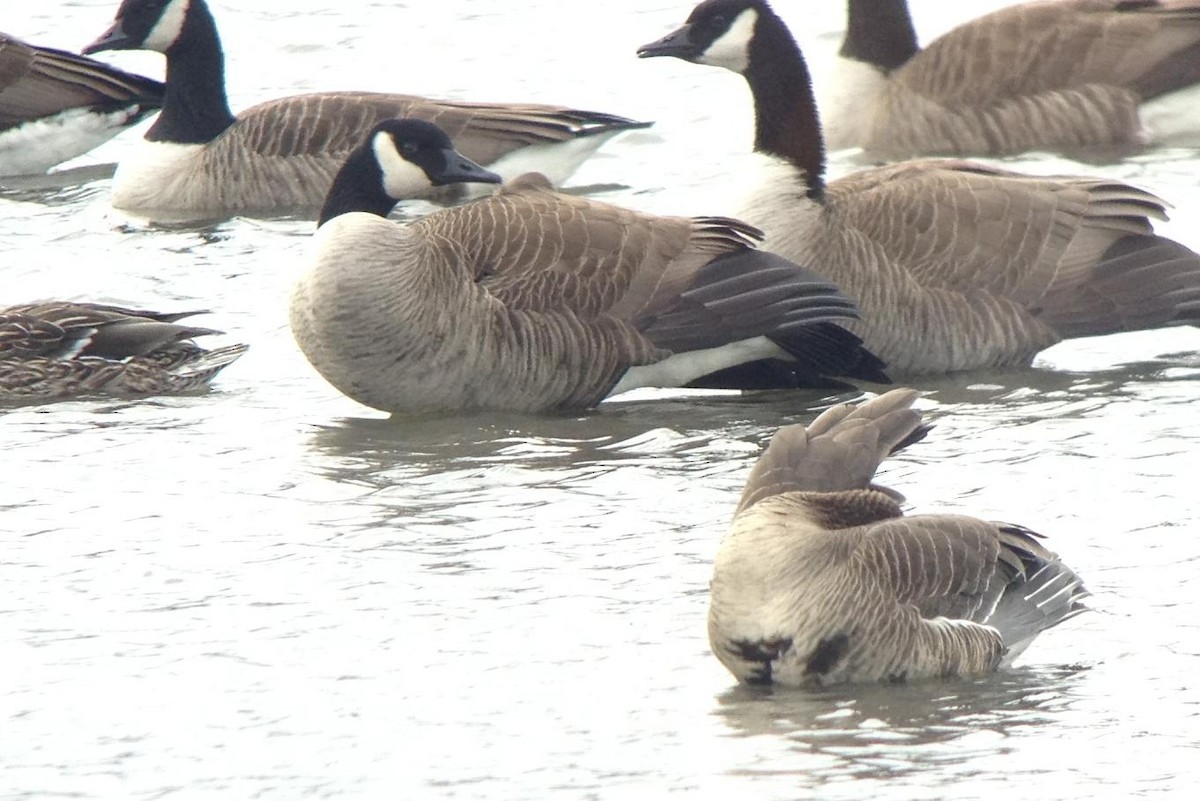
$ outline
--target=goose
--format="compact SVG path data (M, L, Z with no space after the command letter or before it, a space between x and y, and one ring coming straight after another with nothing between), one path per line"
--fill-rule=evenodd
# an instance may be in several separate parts
M234 117L227 102L224 80L224 57L213 16L204 0L123 0L112 26L83 52L144 48L166 54L166 97L160 117L148 131L139 153L120 162L114 177L112 204L119 209L142 214L159 212L178 218L233 214L311 214L318 210L340 165L375 122L402 116L433 120L454 137L465 154L512 177L534 164L560 183L606 141L620 133L650 125L614 115L549 105L478 103L428 99L411 95L342 91L299 95L263 102Z
M1200 322L1200 256L1178 243L1154 233L1151 219L1166 219L1164 203L1150 193L1115 180L1080 177L1035 177L967 161L917 160L863 170L826 184L824 144L805 60L787 28L765 0L707 0L694 9L683 28L639 50L641 57L666 56L728 68L745 75L755 100L755 148L762 157L764 174L738 215L766 232L766 247L787 259L807 260L857 301L862 319L847 325L887 364L892 377L1028 366L1038 352L1064 339Z
M777 431L751 471L732 522L714 557L707 630L714 655L741 683L798 686L905 680L987 673L1010 665L1038 634L1084 611L1087 592L1080 578L1039 542L1041 535L1021 526L955 514L903 515L899 493L871 482L883 458L923 438L930 428L912 406L919 394L910 389L895 389L859 405L841 404L824 411L810 426L790 425Z
M440 127L420 120L396 120L378 124L340 169L321 212L309 267L294 285L289 320L297 343L314 368L339 391L362 404L393 413L493 410L536 411L592 407L607 397L644 386L677 387L708 375L712 387L740 388L799 384L812 377L839 376L887 382L881 363L838 324L855 317L854 307L836 287L805 269L754 247L759 235L753 227L729 218L656 216L556 191L540 173L518 177L492 196L441 210L407 224L385 219L399 199L423 188L467 181L495 183L501 179L458 153Z
M34 45L0 32L0 176L43 174L53 167L89 151L158 110L163 100L163 85L157 81L121 70L98 61L53 48Z
M923 155L1007 155L1035 149L1072 153L1099 147L1128 150L1151 144L1194 144L1200 141L1200 21L1200 3L1189 0L1048 0L1020 3L983 16L955 28L920 50L906 0L848 0L848 27L833 76L819 98L828 146L833 149L860 147L871 156L892 160Z
M216 330L179 324L178 320L204 312L195 311L166 313L86 302L46 301L0 308L0 403L31 403L88 395L139 396L192 393L205 389L218 372L241 356L248 346L240 344L205 350L191 341L194 337L222 333Z

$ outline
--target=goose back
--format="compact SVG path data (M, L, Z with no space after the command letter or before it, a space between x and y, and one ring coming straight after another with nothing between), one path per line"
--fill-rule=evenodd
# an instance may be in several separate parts
M1153 0L1133 4L1119 0L1050 0L1016 4L960 25L918 52L907 11L886 26L850 23L842 56L871 58L872 38L908 40L909 57L900 64L843 65L860 77L855 102L840 102L829 96L826 135L831 148L860 147L875 155L894 159L922 155L1003 155L1040 148L1071 152L1095 146L1139 146L1157 134L1146 128L1140 110L1144 102L1187 90L1200 81L1200 3L1183 0ZM850 0L850 16L873 17L873 10L860 0ZM890 0L889 5L906 6L904 0ZM1190 129L1200 128L1200 120L1192 119Z
M1086 591L1078 577L1039 542L1039 536L1022 527L956 515L904 516L898 493L871 483L883 458L923 438L929 430L912 406L917 396L912 390L895 390L858 406L840 405L825 412L809 426L793 425L778 431L751 472L733 522L715 557L709 615L709 636L715 656L742 682L805 685L860 681L889 681L989 672L1007 663L1039 633L1082 611Z

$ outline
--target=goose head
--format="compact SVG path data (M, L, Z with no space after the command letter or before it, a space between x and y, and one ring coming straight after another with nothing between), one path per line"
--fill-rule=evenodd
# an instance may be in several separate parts
M699 64L722 67L744 75L750 68L751 47L760 17L765 13L772 13L761 0L706 0L695 7L682 26L665 37L639 48L637 53L640 58L669 56Z
M182 37L191 18L209 14L202 0L124 0L118 9L113 23L100 37L83 49L85 55L107 50L128 50L141 49L167 53Z
M456 150L447 134L434 124L414 119L391 119L377 124L347 159L333 181L319 219L318 226L340 214L358 211L384 216L402 199L427 194L430 189L456 183L501 183L501 176L485 169Z

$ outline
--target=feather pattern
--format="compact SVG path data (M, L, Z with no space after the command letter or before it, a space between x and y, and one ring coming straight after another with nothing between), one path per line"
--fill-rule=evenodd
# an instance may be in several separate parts
M860 147L878 156L894 159L922 155L1004 155L1035 149L1069 151L1092 146L1138 146L1148 139L1138 110L1143 102L1190 87L1200 81L1200 4L1190 0L1058 0L1018 3L960 25L918 51L905 0L886 0L899 9L892 24L879 24L874 1L850 0L848 31L842 53L872 63L869 54L897 47L912 53L900 65L880 65L874 94L857 98L855 104L822 104L831 114L826 127L831 148Z
M204 389L218 372L245 352L246 345L233 345L206 351L190 340L195 337L221 333L212 329L179 324L178 320L203 312L196 311L168 313L91 303L52 301L0 308L0 401L28 403L94 394L129 396L188 393Z
M912 406L918 393L899 388L857 406L840 405L826 411L809 426L795 425L778 430L750 474L732 525L718 549L711 586L709 634L714 654L741 682L804 685L860 681L888 681L989 672L1008 662L1040 632L1083 611L1086 592L1078 578L1026 528L956 515L904 516L893 492L870 484L884 457L924 437L928 429Z

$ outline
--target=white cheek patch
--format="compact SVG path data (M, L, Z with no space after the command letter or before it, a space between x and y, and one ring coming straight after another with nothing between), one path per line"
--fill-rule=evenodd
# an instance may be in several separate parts
M158 21L147 35L143 43L145 49L161 52L165 52L180 36L191 0L171 0L164 9Z
M391 136L383 131L375 134L372 143L372 148L382 173L384 191L392 198L399 199L427 192L434 185L422 168L404 159L399 153Z
M749 55L750 45L758 18L757 10L750 8L741 12L723 35L714 41L697 59L697 63L725 68L738 73L745 73L749 66Z

